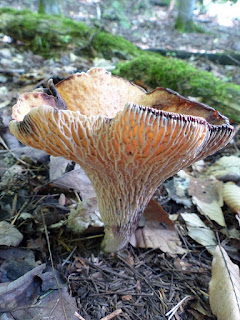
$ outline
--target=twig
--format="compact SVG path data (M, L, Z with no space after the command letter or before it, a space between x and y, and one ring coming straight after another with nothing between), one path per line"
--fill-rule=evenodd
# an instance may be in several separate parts
M16 211L17 201L17 194L14 194L12 205L11 214L12 217L14 215Z
M54 265L53 260L51 249L48 233L47 227L45 222L45 218L43 212L41 211L43 223L46 238L49 254L50 259L52 268L54 273L54 275L56 282L60 298L61 302L63 302L62 296L61 294L60 287L56 273ZM65 307L64 303L61 303L62 305L64 316L65 319L67 320L68 318Z
M74 314L77 318L81 320L85 320L79 313L75 312Z
M66 264L73 254L77 248L77 246L74 247L74 248L65 260L62 264L62 267Z
M71 239L73 240L68 240L68 243L79 241L93 239L97 238L101 238L105 235L103 234L95 234L97 235L88 236L79 238Z
M186 296L169 311L166 314L166 316L169 316L168 320L170 320L175 314L181 305L187 300L191 299L191 296Z
M116 310L110 314L100 319L101 320L108 320L112 319L121 313L122 313L122 309L118 309Z
M29 200L26 200L23 204L19 210L16 214L14 218L11 223L13 226L14 224L23 210L26 206L28 204Z
M13 153L8 147L5 142L2 138L1 136L0 138L0 142L9 153L11 153L11 155L21 163L29 168L29 166L26 162L22 160Z
M74 193L79 203L83 202L82 201L80 197L79 196L79 195L75 189L74 192Z
M128 295L144 297L149 297L154 295L153 291L152 293L142 293L128 292L124 291L126 292L118 291L106 291L108 292L104 292L95 294L90 294L88 295L92 297L95 296L99 296L108 294L109 295L115 295L115 294L124 296L125 295L127 294Z

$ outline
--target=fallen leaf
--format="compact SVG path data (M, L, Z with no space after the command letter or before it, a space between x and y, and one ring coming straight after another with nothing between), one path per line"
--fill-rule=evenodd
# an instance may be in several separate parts
M20 231L18 231L16 227L5 221L1 221L0 224L0 245L11 246L18 246L21 241L22 241L23 237L23 236Z
M203 171L205 167L205 163L203 159L200 160L192 164L191 166L193 170L199 172L203 172Z
M130 242L134 247L147 248L160 248L163 252L167 252L171 254L181 254L186 253L186 250L181 247L181 242L178 235L173 222L169 219L168 215L158 203L151 199L148 205L144 212L145 224L144 226L137 229L135 233L131 237Z
M23 306L29 305L37 298L40 293L40 288L39 281L36 276L42 273L45 268L45 264L36 267L14 281L10 282L0 283L0 312L12 311L17 308Z
M17 156L22 158L20 159L26 160L24 159L29 159L35 163L38 162L44 163L48 160L49 156L48 154L41 150L36 149L28 146L22 146L20 147L11 149L11 151Z
M214 255L212 265L212 276L211 280L209 284L209 295L210 305L213 313L217 318L219 320L240 320L240 282L239 267L231 261L226 252L221 246L217 246Z
M230 228L232 229L228 229L226 233L226 235L230 238L231 238L235 239L240 240L240 230L238 230L235 228Z
M174 222L170 219L168 213L163 209L161 205L156 202L155 200L151 199L148 204L145 210L144 211L143 215L147 223L148 222L155 221L162 225L163 227L169 230L175 230Z
M101 219L96 198L94 197L95 198L90 198L79 203L76 209L71 209L70 213L69 214L67 225L69 229L70 229L75 233L81 233L85 231L89 226L96 227L103 227L104 225Z
M173 177L173 179L166 181L164 184L168 193L168 196L177 203L183 204L183 205L187 207L191 207L192 203L191 199L189 198L187 190L188 190L189 182L188 180L180 177Z
M211 175L222 181L227 181L231 180L232 181L236 181L240 180L240 158L237 156L231 155L233 156L224 156L219 159L212 165L208 168L207 173L209 175Z
M0 257L1 261L0 270L0 283L3 282L8 282L13 281L24 275L26 273L34 268L39 265L35 262L35 257L33 251L20 248L8 247L9 248L4 247L6 248L0 249Z
M132 300L132 295L124 295L121 297L122 301L128 301Z
M215 179L203 179L191 178L188 191L192 198L193 203L197 206L198 211L202 214L208 217L212 220L216 222L221 226L226 227L226 225L221 207L223 206L222 186L222 182Z
M51 182L55 183L55 181L63 176L66 172L68 165L72 163L72 161L64 159L63 157L58 157L50 156L49 171L49 177Z
M38 275L38 277L42 280L41 287L42 291L47 292L48 290L55 289L63 288L66 284L66 281L60 271L56 270L53 271L53 270L50 266L46 268L43 273Z
M74 170L65 173L67 166L71 161L66 160L60 157L56 157L54 158L61 158L57 160L51 160L55 162L50 169L50 179L53 184L57 187L68 190L71 189L78 191L80 194L83 201L90 198L96 197L95 192L89 179L82 168L78 165L75 165ZM55 157L50 157L53 158Z
M230 182L226 182L228 183L224 183L223 190L223 197L224 201L227 205L230 208L236 213L240 216L240 187L235 184L236 183Z
M27 307L11 312L14 320L33 320L54 319L62 320L71 319L75 319L74 314L77 310L75 298L70 296L68 292L68 288L66 286L58 290L54 290L43 296L37 303ZM6 312L6 316L10 315Z
M182 213L181 215L185 222L187 226L188 231L188 235L194 240L202 245L207 249L209 253L213 254L215 250L215 248L217 244L216 238L214 232L207 227L197 214L193 213Z

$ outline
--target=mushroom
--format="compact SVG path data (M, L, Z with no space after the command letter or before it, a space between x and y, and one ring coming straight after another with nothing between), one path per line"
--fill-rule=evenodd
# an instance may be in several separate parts
M31 92L22 94L13 109L13 120L9 124L11 133L24 144L40 149L54 156L61 156L79 163L89 177L96 192L100 213L105 226L105 236L101 247L107 252L114 252L121 249L127 244L132 233L136 230L143 211L156 189L163 181L190 164L211 154L225 146L231 139L234 131L227 118L222 115L209 106L186 99L170 89L160 88L148 92L126 80L113 76L103 68L93 68L85 73L77 73L58 83L55 87L50 82L50 91L52 95L42 92Z

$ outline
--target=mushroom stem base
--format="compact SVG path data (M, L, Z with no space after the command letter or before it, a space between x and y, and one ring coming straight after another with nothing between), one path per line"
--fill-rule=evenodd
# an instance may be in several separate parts
M105 227L105 235L101 245L102 250L105 252L116 252L124 248L128 243L131 235L135 230L134 226L131 226L131 229L122 227L110 226L112 227ZM137 228L137 223L136 226Z

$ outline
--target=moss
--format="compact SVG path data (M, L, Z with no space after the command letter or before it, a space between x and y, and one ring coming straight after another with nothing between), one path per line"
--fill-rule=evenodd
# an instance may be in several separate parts
M230 83L225 83L215 77L209 72L199 70L183 61L169 57L167 58L161 56L155 53L144 53L131 61L119 63L116 70L114 70L114 74L121 76L135 82L141 81L146 85L152 88L159 86L170 88L185 96L201 97L202 101L211 105L235 121L240 121L240 109L238 103L240 100L240 86Z
M205 32L204 28L203 28L197 24L192 21L185 22L185 23L179 18L176 19L175 27L180 33L187 32L185 33L197 32L201 33L205 33Z
M118 36L114 36L111 34L105 32L101 32L97 34L96 35L93 39L92 45L96 51L101 53L106 59L110 59L111 57L115 56L121 59L130 59L137 56L140 52L140 49L139 49L134 45L133 44L122 37Z
M18 10L8 7L4 7L0 8L0 14L7 13L5 14L20 15L27 13L32 13L31 11L26 9L22 10Z
M0 10L0 31L8 35L14 39L23 42L25 46L33 51L46 57L54 55L59 51L63 51L70 45L74 44L77 46L82 46L87 44L91 31L85 24L75 22L70 19L42 14L37 14L27 10L20 11L9 8L4 8Z
M109 59L115 56L125 60L137 56L140 50L130 42L119 36L115 36L109 33L103 32L96 29L87 27L85 24L77 22L67 18L42 14L33 13L28 10L23 10L21 11L10 8L2 8L0 11L0 31L8 35L14 39L23 42L25 46L34 52L42 55L48 57L56 55L62 51L66 51L66 48L76 48L83 53L92 55L92 51L91 48L104 57L104 58Z
M118 75L128 77L129 80L135 81L140 79L146 83L149 86L153 88L157 86L169 87L174 90L180 91L185 94L189 94L188 90L192 92L193 87L195 96L201 95L199 91L204 92L209 91L209 82L215 82L216 78L211 73L198 70L185 62L171 57L163 57L154 53L143 53L138 57L131 61L118 64L117 68L114 72ZM199 88L198 78L202 79L201 88Z

